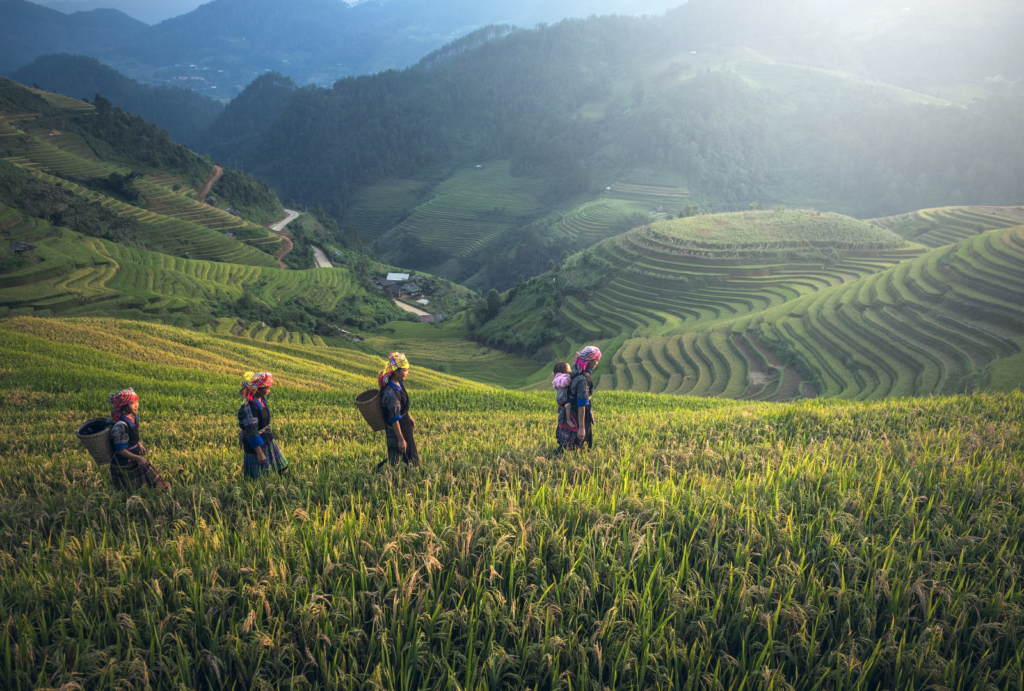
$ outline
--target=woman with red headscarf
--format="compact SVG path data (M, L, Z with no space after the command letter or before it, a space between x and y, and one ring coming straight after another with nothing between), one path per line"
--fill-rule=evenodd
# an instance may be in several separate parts
M114 488L133 491L145 486L165 491L169 486L145 457L148 452L140 441L138 412L140 399L131 387L108 395L108 399L111 409L110 441L114 451L110 466Z
M602 356L600 349L595 346L587 346L577 353L569 385L568 401L565 407L567 412L565 422L560 424L556 434L561 451L576 449L593 448L593 426L594 420L591 404L591 399L595 386L592 375Z
M270 372L246 372L243 379L240 394L244 400L238 412L239 442L243 452L243 474L247 477L255 479L273 469L280 474L284 473L288 465L274 439L274 434L270 427L271 415L266 396L274 382Z

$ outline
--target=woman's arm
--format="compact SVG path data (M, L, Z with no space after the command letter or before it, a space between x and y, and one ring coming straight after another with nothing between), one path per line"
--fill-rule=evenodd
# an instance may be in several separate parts
M394 422L392 426L397 436L399 449L403 453L405 453L407 449L407 443L404 439L401 429L400 420Z
M116 454L124 458L138 462L147 460L141 456L131 452L127 449L117 450Z

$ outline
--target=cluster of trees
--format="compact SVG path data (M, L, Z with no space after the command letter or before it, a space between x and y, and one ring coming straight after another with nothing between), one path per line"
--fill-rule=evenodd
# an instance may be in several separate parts
M722 11L701 0L663 18L606 17L567 21L530 31L491 26L429 56L414 68L340 80L331 88L297 87L281 75L264 75L220 116L213 129L238 136L221 138L219 155L270 181L278 191L306 205L322 204L330 215L344 219L350 197L360 186L391 178L428 178L482 160L510 158L514 174L546 180L546 204L602 189L607 172L642 166L683 176L695 198L719 211L747 209L752 200L813 199L820 206L871 218L939 204L1014 204L1024 195L1024 117L1014 105L993 99L968 108L915 104L852 80L832 83L828 96L817 96L809 85L754 88L739 74L676 65L646 80L632 77L679 48L680 40L700 41L701 26L713 35L742 40L771 30L788 37L809 29L797 3L788 3L774 20L755 11L757 21L721 22ZM389 261L436 269L475 288L510 287L518 274L535 275L564 247L544 225L525 218L500 240L456 263L445 253L404 238L405 253L386 256ZM802 59L844 66L850 58L821 31L802 45ZM579 117L581 106L598 103L604 108L601 118ZM632 89L611 91L612 85L634 79Z
M230 168L225 168L222 175L213 186L211 191L222 203L221 208L231 207L239 211L240 217L258 224L264 224L281 218L284 214L284 208L275 194L266 183L257 180L251 175L246 175Z
M36 111L28 110L12 112L42 112L43 116L26 125L35 130L70 132L79 135L100 159L124 165L144 172L152 170L176 174L198 188L206 181L213 168L209 161L172 140L167 130L163 130L135 115L130 115L97 93L93 100L96 112L84 112L50 107L48 104ZM4 87L0 92L17 90L33 95L21 89Z
M70 181L133 205L145 208L147 201L133 183L142 176L134 171L124 174L119 173L115 171L104 177L67 177Z
M0 201L30 216L48 221L51 226L65 227L83 234L108 240L130 247L147 249L140 238L142 224L133 218L119 215L98 202L90 202L59 186L33 178L22 169L8 162L0 160Z

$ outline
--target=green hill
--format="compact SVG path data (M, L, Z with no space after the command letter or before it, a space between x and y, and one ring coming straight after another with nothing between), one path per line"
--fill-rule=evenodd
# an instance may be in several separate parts
M483 30L431 55L407 70L341 80L329 88L282 89L277 78L265 77L236 100L213 125L226 139L216 144L218 155L262 176L283 196L311 205L319 203L341 220L381 238L380 257L387 262L428 270L478 289L511 289L518 277L542 274L550 258L581 250L631 228L696 205L706 211L741 211L754 203L829 210L867 219L943 204L1017 204L1024 148L1024 121L1017 106L1001 98L954 101L873 79L858 71L855 59L829 47L831 29L789 3L690 3L664 17L593 17L525 31Z
M863 399L956 392L980 387L1007 390L1020 383L1012 367L1024 342L1022 226L974 234L959 244L930 251L920 245L909 245L889 230L839 216L806 212L752 212L706 216L656 223L603 242L531 282L508 300L498 316L476 327L483 341L557 360L585 341L598 343L607 353L600 375L600 388L763 400L821 396ZM987 217L972 211L976 223L999 225L991 209Z
M614 392L597 394L598 445L588 456L551 458L552 395L499 391L424 370L414 360L409 383L423 461L419 468L372 473L385 448L352 406L352 395L372 384L379 361L356 351L266 344L134 322L21 318L0 321L0 433L6 444L0 467L0 597L8 614L0 626L0 681L5 689L75 685L93 689L136 674L154 689L219 687L550 688L569 678L574 688L650 688L714 684L735 689L769 677L801 691L842 686L907 690L932 686L1013 688L1023 673L1019 590L1024 404L1021 393L879 402L744 403ZM141 435L171 491L123 495L72 438L75 424L106 412L106 394L131 384L141 396ZM241 479L235 415L239 376L248 369L273 371L274 432L289 461L289 475L248 483Z

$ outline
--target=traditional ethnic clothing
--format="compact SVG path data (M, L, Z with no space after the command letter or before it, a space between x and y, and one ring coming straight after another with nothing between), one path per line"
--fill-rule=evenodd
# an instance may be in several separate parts
M111 420L116 423L121 418L124 407L133 403L139 400L138 395L134 392L133 388L130 387L123 390L109 394L108 399L111 409Z
M245 372L240 391L240 395L248 401L252 401L258 389L264 387L268 388L274 385L272 374L268 372Z
M564 409L566 413L564 420L560 418L556 438L561 450L582 449L585 445L591 449L593 445L593 416L591 404L591 398L595 387L591 373L596 367L601 357L601 351L596 346L587 346L577 354L575 364L568 389L568 402ZM584 424L585 434L583 441L578 438L579 424ZM578 420L578 410L582 406L585 410L584 420Z
M400 460L407 464L418 465L419 459L414 437L414 423L409 415L410 401L408 393L401 382L389 382L381 391L381 405L383 415L387 421L387 425L385 429L388 459L379 464L378 469L386 462L396 465ZM393 428L396 422L400 425L402 437L406 443L406 449L404 453L400 450L398 435Z
M409 369L409 363L404 353L393 352L389 354L388 359L378 377L378 386L382 388L388 385L391 376L397 369Z
M137 460L123 457L118 452L124 450L139 456L145 455L145 450L140 441L137 415L121 412L121 408L117 408L118 418L110 429L110 440L114 451L110 466L112 483L116 489L134 491L144 486L164 490L170 486L146 459ZM139 399L131 389L127 389L135 399Z
M243 453L243 474L247 477L256 479L273 469L281 475L286 469L288 464L275 441L270 425L272 416L266 399L249 399L242 404L238 412L239 443ZM256 452L256 448L262 448L265 460L261 463Z

